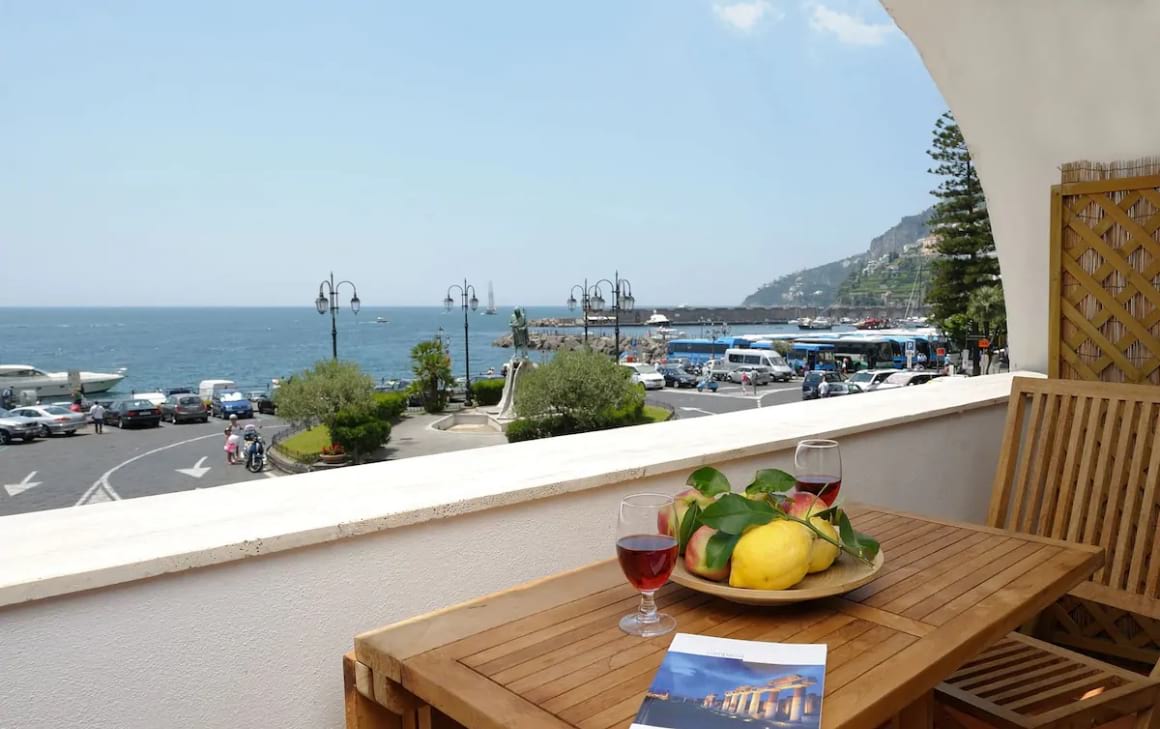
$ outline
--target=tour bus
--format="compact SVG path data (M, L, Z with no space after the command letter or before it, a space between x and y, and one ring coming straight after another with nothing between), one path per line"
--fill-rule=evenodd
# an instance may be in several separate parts
M716 365L711 373L715 379L725 379L730 372L746 365L768 367L774 381L789 381L795 373L780 354L772 350L731 348L726 350L723 357Z
M701 365L711 359L720 359L724 357L727 350L733 348L741 349L750 347L750 340L740 337L722 337L715 339L673 339L668 342L666 352L668 358L679 358L687 360L690 364Z
M813 343L830 345L833 359L838 363L844 364L847 372L865 369L888 368L902 368L906 366L905 345L906 337L882 336L853 336L834 338L803 338L794 340L794 345Z
M806 370L817 369L832 371L837 369L834 357L834 342L830 341L824 342L803 342L795 339L791 344L791 348L787 357L788 363L795 372L803 375Z

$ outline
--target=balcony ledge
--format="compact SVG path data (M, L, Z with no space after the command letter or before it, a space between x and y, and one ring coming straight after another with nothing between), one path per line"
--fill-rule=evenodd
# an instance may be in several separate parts
M1007 400L1012 375L1005 374L885 392L786 405L722 415L401 460L359 467L81 507L17 515L0 519L0 607L349 538L413 524L671 473L682 481L687 472L699 466L784 450L800 439L819 434L838 437L990 406Z

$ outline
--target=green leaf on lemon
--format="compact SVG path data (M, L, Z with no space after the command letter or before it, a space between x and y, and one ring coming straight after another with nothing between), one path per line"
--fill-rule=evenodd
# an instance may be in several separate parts
M719 531L711 536L706 545L706 566L710 569L717 569L722 567L728 562L735 547L740 538L740 534L731 534Z
M732 489L727 477L717 469L710 467L703 467L694 471L688 478L686 483L706 496L713 497L719 494L729 493Z
M728 493L703 510L701 514L702 523L727 534L739 535L748 526L768 523L774 516L774 509L766 503L754 501L738 494Z
M761 469L756 472L753 482L746 487L745 493L749 494L770 493L784 493L793 489L796 482L792 475L780 469Z
M701 512L699 504L695 502L688 507L685 513L679 528L679 553L683 555L689 540L694 532L701 526L701 522L700 518Z

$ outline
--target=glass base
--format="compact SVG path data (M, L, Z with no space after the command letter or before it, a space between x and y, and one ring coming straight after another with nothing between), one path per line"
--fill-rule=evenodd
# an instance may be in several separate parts
M647 622L642 621L639 611L623 617L619 622L619 626L622 631L631 635L648 638L664 635L674 630L676 626L676 620L671 616L661 613L655 613L655 620Z

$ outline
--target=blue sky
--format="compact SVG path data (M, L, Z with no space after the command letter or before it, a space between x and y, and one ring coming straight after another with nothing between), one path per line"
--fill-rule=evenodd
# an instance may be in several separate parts
M365 305L439 304L448 283L469 276L482 292L493 279L499 304L560 304L581 278L611 277L616 267L631 281L639 304L735 303L773 276L863 250L872 236L930 203L927 142L944 103L915 52L878 4L869 0L592 0L583 3L507 2L299 2L293 1L40 3L0 1L0 305L309 305L328 269L357 283ZM30 285L47 276L54 286Z

